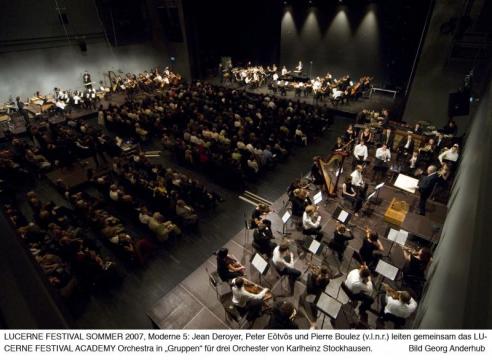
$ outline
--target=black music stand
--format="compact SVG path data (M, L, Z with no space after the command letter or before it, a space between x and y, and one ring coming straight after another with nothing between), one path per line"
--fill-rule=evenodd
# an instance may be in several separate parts
M376 205L380 205L382 201L383 200L379 198L380 189L381 190L385 184L385 182L383 182L375 186L374 191L376 195L371 199L372 203Z
M345 225L347 225L350 221L352 217L352 213L348 212L341 207L339 206L337 206L337 207L332 215L332 218L336 220Z
M282 235L290 235L291 233L286 231L286 227L287 223L291 217L292 215L288 210L281 216L282 224L283 222L282 231Z
M262 256L258 253L254 253L250 260L252 267L253 268L257 270L259 274L259 283L262 284L263 277L268 271L270 266L268 261ZM271 285L267 283L269 287Z
M332 320L335 321L338 317L340 310L343 304L333 297L324 292L320 292L322 293L316 298L315 303L317 309L323 314L323 318L321 326L321 330L324 326L324 322L327 316Z

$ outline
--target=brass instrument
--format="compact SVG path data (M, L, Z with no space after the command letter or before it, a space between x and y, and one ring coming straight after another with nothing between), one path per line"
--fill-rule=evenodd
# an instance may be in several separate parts
M414 256L417 256L419 254L420 250L421 249L410 248L412 247L406 246L402 246L403 251L404 251Z

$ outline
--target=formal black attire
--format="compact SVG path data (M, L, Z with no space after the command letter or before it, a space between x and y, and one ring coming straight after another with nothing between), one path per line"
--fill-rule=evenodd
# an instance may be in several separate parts
M258 228L254 230L253 237L253 247L261 254L266 254L269 258L272 257L273 251L277 245L276 243L272 241L273 235L269 228L261 230Z
M419 211L420 215L425 215L426 211L426 204L427 200L430 196L436 184L439 182L440 178L437 172L434 173L421 178L418 184L418 188L420 193L419 207Z
M340 262L343 260L343 256L346 249L348 245L348 241L352 240L354 237L352 233L348 232L349 235L346 234L342 234L335 230L333 238L329 244L330 248L337 253L338 258Z

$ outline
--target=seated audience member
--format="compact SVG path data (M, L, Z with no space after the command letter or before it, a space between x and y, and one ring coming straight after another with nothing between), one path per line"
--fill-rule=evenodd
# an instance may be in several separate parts
M316 206L310 205L306 207L304 212L302 221L303 225L303 234L308 235L316 235L316 240L320 241L322 239L323 235L321 231L321 216L318 214Z
M395 328L400 328L405 324L405 320L411 316L415 311L417 307L417 303L407 291L398 291L392 288L387 284L383 282L383 286L385 293L381 295L380 304L381 302L380 319L383 321L391 321L395 324Z
M367 227L365 233L363 240L361 248L359 249L359 253L361 257L364 262L371 270L375 269L377 263L383 254L384 248L380 240L377 232L372 231Z
M342 197L348 200L352 203L352 207L355 216L359 216L359 212L362 207L363 203L363 198L359 196L358 192L357 192L352 184L352 177L348 175L345 179L344 183L342 185Z
M217 272L222 281L228 281L233 279L244 275L245 267L239 263L239 261L232 255L228 255L228 248L222 248L216 252L217 260Z
M371 273L367 266L362 265L359 269L355 269L349 272L346 279L344 283L346 287L351 293L352 296L351 299L361 301L361 305L359 307L359 313L362 319L367 320L367 311L371 306L374 301L372 296L373 288L373 284L371 278Z
M458 128L454 120L450 119L448 122L440 131L441 132L446 135L456 136L458 132Z
M269 226L268 221L263 220L253 232L253 245L256 250L261 254L265 254L268 258L272 258L273 251L277 245L276 243L271 240L275 238L274 237L272 231Z
M294 322L297 312L293 304L289 302L285 301L279 301L274 304L270 318L269 323L266 328L271 329L278 330L299 329L298 325Z
M275 267L280 275L285 275L289 277L290 294L292 295L294 292L295 281L301 276L301 272L294 268L294 255L289 249L289 244L285 242L276 247L273 252L273 256L272 260Z
M246 316L247 321L252 321L261 315L262 308L263 304L263 300L269 289L264 287L259 293L255 294L248 291L244 286L247 280L242 277L237 277L231 281L232 292L233 296L232 298L232 302L237 309L241 316L247 315Z
M345 225L338 222L335 230L334 235L328 246L336 253L339 261L342 262L344 253L347 247L350 240L354 239L354 237L351 230L346 227Z
M176 207L175 208L176 214L181 220L184 226L193 226L197 225L198 221L198 215L195 213L194 209L189 206L182 200L178 200L176 203Z

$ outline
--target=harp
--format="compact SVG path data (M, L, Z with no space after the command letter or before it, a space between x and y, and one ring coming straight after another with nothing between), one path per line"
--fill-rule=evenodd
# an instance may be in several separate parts
M349 152L345 150L354 141L352 140L346 144L341 150L335 151L326 159L321 158L318 160L320 169L321 169L325 184L325 191L329 197L337 197L337 189L343 166L344 161L347 156L349 156Z

